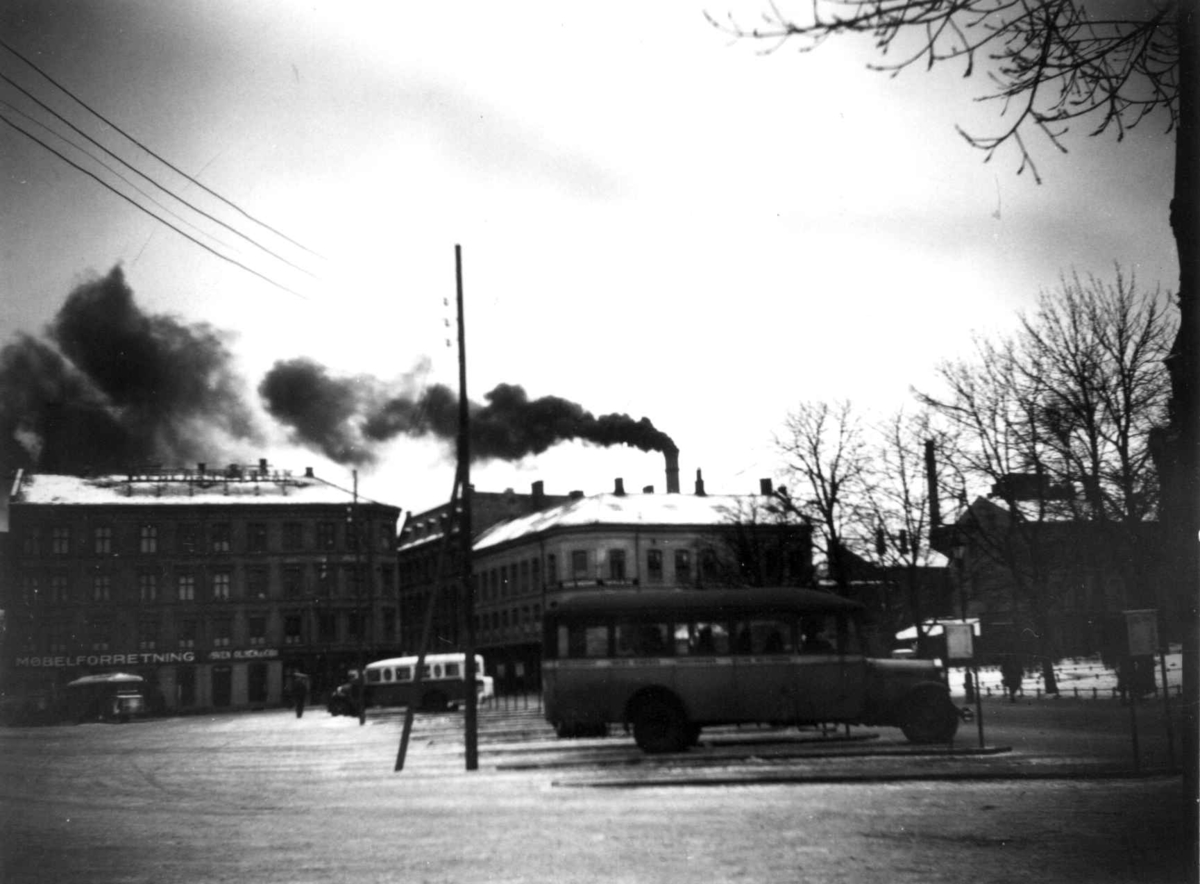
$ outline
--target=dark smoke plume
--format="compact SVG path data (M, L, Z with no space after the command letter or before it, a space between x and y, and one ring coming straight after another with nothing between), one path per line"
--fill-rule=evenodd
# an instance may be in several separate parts
M399 436L455 439L458 431L458 396L442 384L431 385L418 394L410 378L397 385L400 389L386 390L374 379L332 378L324 368L306 359L277 363L259 387L270 414L293 429L295 440L318 448L336 461L361 463L372 461L371 446ZM625 414L609 414L596 417L577 404L553 395L530 400L522 387L502 383L485 395L486 404L470 403L471 460L514 460L544 451L561 441L578 440L607 446L622 444L648 451L676 452L674 442L644 417L637 421Z
M258 442L259 433L241 395L241 384L232 370L224 336L206 324L185 325L172 317L141 312L119 266L106 276L82 284L70 294L40 340L23 334L0 350L0 461L5 469L26 466L49 472L73 473L121 471L150 463L177 464L212 456L220 438Z

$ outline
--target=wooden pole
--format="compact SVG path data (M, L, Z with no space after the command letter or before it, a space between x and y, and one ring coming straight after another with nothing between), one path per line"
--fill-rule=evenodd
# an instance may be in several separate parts
M461 478L461 515L459 521L461 591L466 685L464 721L465 767L470 772L478 769L477 729L477 705L472 564L472 527L469 430L469 412L467 392L465 330L461 245L455 245L459 357L459 418L458 459Z

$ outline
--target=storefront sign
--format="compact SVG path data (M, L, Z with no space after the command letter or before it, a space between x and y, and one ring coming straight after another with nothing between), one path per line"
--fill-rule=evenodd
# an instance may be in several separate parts
M241 649L233 650L227 649L210 651L207 658L211 661L228 661L266 659L278 658L279 654L278 649Z
M121 654L102 654L47 656L24 656L15 658L15 666L19 668L64 668L80 666L133 666L166 663L196 663L196 656L194 651L156 653L152 652L144 652Z

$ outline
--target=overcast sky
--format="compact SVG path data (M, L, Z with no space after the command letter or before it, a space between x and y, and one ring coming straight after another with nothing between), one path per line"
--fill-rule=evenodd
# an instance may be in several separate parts
M866 70L867 46L832 41L811 55L734 42L707 23L702 12L755 17L753 0L692 4L444 3L144 0L105 3L0 0L2 38L102 114L206 185L325 257L313 258L211 202L214 212L314 273L314 278L262 255L229 232L195 220L242 260L298 293L288 293L215 257L136 209L11 128L1 127L0 345L20 331L38 335L74 287L119 265L142 310L226 330L251 403L260 377L278 361L307 356L339 374L457 384L453 331L454 245L463 245L470 395L476 399L501 382L575 401L591 412L647 417L679 445L684 489L702 467L709 492L749 492L780 467L771 440L800 400L849 397L865 409L891 411L910 402L909 387L929 388L937 361L966 353L972 332L1001 332L1065 271L1110 275L1115 261L1135 271L1142 287L1174 289L1178 272L1167 218L1174 148L1163 119L1146 124L1121 142L1073 133L1068 156L1032 138L1044 184L1016 172L1020 158L1004 150L988 164L955 133L955 123L981 135L999 130L998 106L972 102L987 86L953 68L892 78ZM566 442L537 457L474 467L478 490L528 489L539 478L551 493L664 484L659 455ZM445 444L420 440L391 443L360 481L371 496L413 511L436 505L449 495L454 473ZM348 481L350 468L292 444L277 427L268 441L237 454ZM59 108L73 106L15 57L0 49L0 72ZM15 111L49 122L19 91L0 81L0 112L56 143ZM199 204L201 189L146 162L144 166Z

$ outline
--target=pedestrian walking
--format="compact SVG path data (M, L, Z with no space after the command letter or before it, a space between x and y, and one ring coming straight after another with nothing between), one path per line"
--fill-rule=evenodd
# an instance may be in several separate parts
M1017 693L1022 690L1024 667L1019 655L1013 654L1007 655L1001 665L1002 682L1006 693L1009 697L1011 703L1015 703Z
M297 719L301 718L303 714L308 692L308 678L305 674L298 672L294 672L292 678L292 695Z

